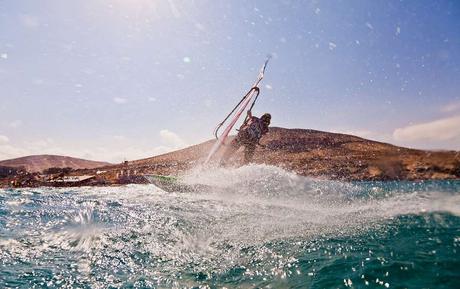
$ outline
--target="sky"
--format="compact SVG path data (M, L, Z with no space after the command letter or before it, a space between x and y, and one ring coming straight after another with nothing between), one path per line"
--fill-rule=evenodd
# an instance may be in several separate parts
M344 1L296 1L144 0L17 1L0 0L0 160L34 154L55 154L115 162L148 157L211 139L213 130L250 87L267 55L273 56L267 68L254 114L272 113L272 126L311 129L347 133L398 145L425 149L460 150L460 3L456 1Z

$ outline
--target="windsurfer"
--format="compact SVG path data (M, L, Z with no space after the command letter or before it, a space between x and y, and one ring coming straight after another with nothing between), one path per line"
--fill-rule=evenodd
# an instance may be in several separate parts
M244 159L245 163L251 162L257 145L261 146L260 141L261 137L266 134L269 130L269 126L271 121L271 115L268 113L266 113L259 118L252 115L251 111L249 109L247 119L240 128L240 129L237 135L231 142L229 146L226 150L222 159L224 163L242 146L244 146Z

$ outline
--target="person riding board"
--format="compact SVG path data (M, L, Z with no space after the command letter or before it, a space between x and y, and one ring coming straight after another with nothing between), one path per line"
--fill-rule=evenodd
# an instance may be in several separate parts
M263 114L260 118L253 116L250 109L247 114L247 119L240 128L240 129L237 135L231 142L229 147L224 154L223 161L225 162L242 146L244 146L244 159L245 163L251 162L257 145L261 146L260 141L261 137L266 134L269 130L269 126L271 121L271 115L268 113Z

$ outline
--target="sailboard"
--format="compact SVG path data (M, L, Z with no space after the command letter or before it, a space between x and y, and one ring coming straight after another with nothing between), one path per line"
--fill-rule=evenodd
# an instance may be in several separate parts
M260 92L259 85L264 77L265 70L269 61L272 56L268 56L259 72L257 79L250 89L243 97L240 101L226 117L221 123L219 123L214 132L214 134L217 140L212 148L209 153L204 163L207 164L216 153L220 149L227 139L230 132L250 103L252 103L249 109L249 111L252 109L257 99ZM229 121L227 125L224 130L220 136L218 135L218 131L222 128L227 121Z
M144 176L148 182L154 185L164 191L172 193L173 192L177 193L194 192L205 192L211 189L209 186L199 184L195 184L191 185L183 183L178 177L150 174L145 174Z

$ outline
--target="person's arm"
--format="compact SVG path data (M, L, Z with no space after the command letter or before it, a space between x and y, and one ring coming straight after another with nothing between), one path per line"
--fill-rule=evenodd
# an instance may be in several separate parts
M253 118L252 117L252 113L249 109L247 112L247 114L249 119Z

